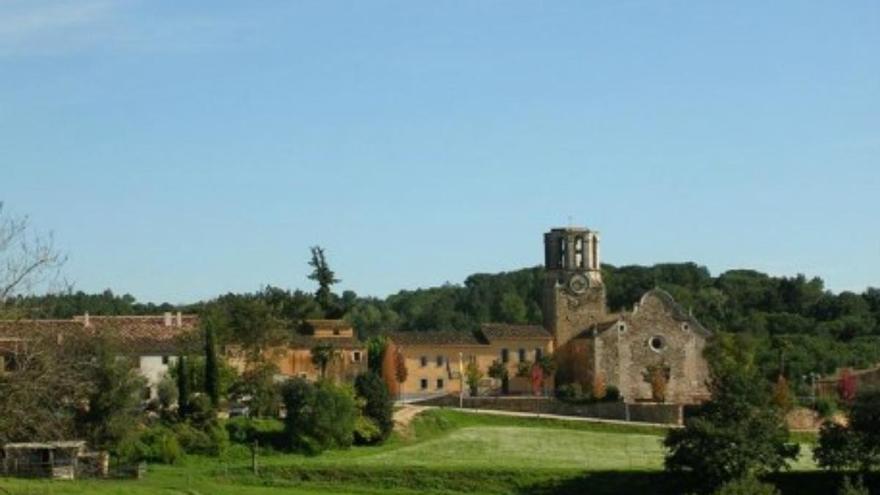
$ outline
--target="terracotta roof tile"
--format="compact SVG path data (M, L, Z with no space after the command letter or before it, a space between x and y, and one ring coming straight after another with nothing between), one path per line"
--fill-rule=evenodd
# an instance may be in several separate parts
M521 339L535 340L539 339L546 340L552 339L551 334L541 326L537 325L522 325L499 323L489 323L481 325L481 330L483 334L488 341L499 340L523 340Z
M474 332L466 331L456 331L449 330L445 331L406 331L392 332L387 334L388 338L398 345L437 345L441 346L445 345L456 346L480 346L489 344L482 337Z

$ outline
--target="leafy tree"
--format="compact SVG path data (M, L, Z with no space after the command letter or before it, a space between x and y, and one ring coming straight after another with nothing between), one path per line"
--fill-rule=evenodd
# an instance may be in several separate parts
M393 428L393 404L386 385L379 375L370 371L357 375L354 384L356 395L364 400L363 414L374 422L379 428L379 435L377 440L382 441L389 436Z
M711 488L725 482L748 476L757 476L782 469L798 455L799 447L789 442L789 435L781 412L773 406L767 384L760 377L754 364L754 347L746 345L748 341L720 334L707 351L711 368L710 390L713 399L703 405L698 413L687 421L684 428L669 431L664 443L667 449L665 464L668 471L694 475L700 482Z
M501 381L503 394L509 394L509 372L507 366L499 360L495 359L488 369L488 374L491 378L496 379Z
M339 354L335 347L330 343L320 343L311 348L311 359L313 363L319 371L321 379L325 379L327 368L332 362L338 358Z
M89 359L84 364L85 372L83 377L88 384L87 407L78 411L76 418L78 432L95 448L108 448L116 444L136 425L140 416L141 392L147 384L128 359L119 359L120 352L110 339L100 336L93 342Z
M406 360L403 354L399 350L395 353L394 370L395 378L398 384L401 385L407 380L408 374L408 370L406 364Z
M823 468L836 471L858 468L864 471L869 471L880 466L880 390L871 390L858 393L851 407L848 427L827 422L822 426L818 445L814 452L814 456L818 464Z
M284 385L282 392L287 413L285 420L285 435L292 449L314 454L333 448L346 448L352 444L357 414L357 406L353 392L348 388L324 381L313 384L297 377Z
M332 286L340 281L335 277L335 273L331 270L326 260L324 249L318 246L311 247L311 259L309 264L313 269L312 273L309 275L309 279L316 281L319 286L315 294L315 299L328 317L337 317L338 309L335 303L332 290Z
M251 415L262 417L276 417L281 407L282 400L279 387L276 383L274 378L278 372L277 366L272 361L265 361L251 364L234 383L230 390L230 395L237 400L247 399Z
M388 346L388 340L383 336L378 335L368 338L366 344L368 364L368 369L373 372L379 374L382 372L382 367L386 350Z
M475 359L473 359L468 361L465 371L466 382L469 388L470 396L478 396L479 381L483 378L483 373L480 369Z

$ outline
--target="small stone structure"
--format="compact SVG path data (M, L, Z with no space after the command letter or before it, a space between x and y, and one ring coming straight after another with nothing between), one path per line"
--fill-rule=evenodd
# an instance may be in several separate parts
M34 442L28 443L8 443L3 448L3 474L9 476L44 478L63 480L72 480L82 476L104 477L108 474L109 458L107 452L86 452L85 441L57 441L41 443Z

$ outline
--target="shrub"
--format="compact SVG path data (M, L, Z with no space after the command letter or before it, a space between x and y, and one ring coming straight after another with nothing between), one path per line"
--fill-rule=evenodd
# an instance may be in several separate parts
M357 406L352 389L324 381L314 385L302 379L294 379L285 384L282 393L287 411L285 422L285 434L288 448L312 454L316 454L331 448L346 448L352 444L357 415Z
M356 442L360 444L371 444L379 442L383 440L383 433L375 421L369 417L364 415L358 415L355 422L354 429L354 434Z
M619 390L616 386L610 385L606 387L606 393L604 399L604 401L612 402L616 402L621 400L621 395Z
M480 380L483 378L483 373L479 368L475 360L470 360L466 367L465 374L466 382L468 386L470 395L473 396L477 396L479 391L478 389Z
M569 402L578 401L582 396L582 388L580 384L576 383L562 384L556 390L556 395L558 399Z
M230 441L239 444L247 444L249 447L254 441L258 442L260 446L265 447L270 446L277 449L283 449L285 446L284 431L284 425L281 421L272 419L255 419L243 417L237 417L229 420L224 424Z
M856 479L855 484L848 476L843 478L843 481L839 491L838 490L838 495L870 495L869 490L865 487L861 478Z
M857 467L860 459L859 437L848 428L832 422L827 421L821 426L818 443L813 452L813 456L817 464L824 469L835 471L842 471Z
M390 435L393 428L393 404L386 385L379 375L373 372L367 372L357 376L354 385L356 394L363 399L362 414L372 422L374 427L378 429L378 435L371 436L369 440L362 436L357 437L364 443L370 443L384 440Z
M836 401L832 398L826 397L822 397L817 399L815 404L815 408L820 417L824 419L828 419L832 418L837 411L838 407Z
M132 462L148 461L169 464L175 463L183 457L183 451L174 433L165 427L157 426L127 436L117 446L116 453L123 462Z
M720 486L712 495L779 495L780 491L772 484L764 483L753 477L746 477L730 481Z
M215 424L209 426L204 430L198 429L187 423L178 423L171 428L183 450L189 454L197 454L213 456L221 455L226 449L229 443L229 435L226 429L222 428Z
M188 415L188 419L196 428L206 431L208 428L217 424L217 415L211 400L206 394L199 394L191 397L189 402Z

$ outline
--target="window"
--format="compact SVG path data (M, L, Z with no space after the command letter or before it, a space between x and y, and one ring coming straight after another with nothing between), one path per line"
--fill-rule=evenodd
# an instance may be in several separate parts
M420 366L422 367L426 367L427 365L428 360L427 356L421 356L420 359Z
M436 358L436 366L438 367L442 367L444 364L444 357L441 355L437 355Z
M423 379L420 380L420 387L422 390L426 390L428 387L428 380L423 378Z
M436 380L436 387L438 390L442 390L444 387L444 381L442 378Z
M558 239L559 243L559 254L558 267L562 268L566 268L566 238L562 237Z
M164 365L168 365L169 363L169 356L165 355L163 356L162 357L162 364Z
M575 241L575 266L578 268L585 268L584 255L584 241L582 237L577 237Z
M502 363L508 363L509 361L509 353L508 349L505 348L501 350L501 359Z
M7 354L0 354L0 372L11 372L15 371L16 366L15 357L11 352Z
M353 354L353 361L356 362L360 362L361 360L361 352L359 351L354 351Z
M535 351L535 360L536 362L540 360L542 357L542 349L540 348L536 348Z
M333 329L333 335L335 336L339 336L340 334L340 330L338 329Z
M625 324L619 324L618 329L621 333L626 331L626 327Z
M654 336L649 339L649 344L650 348L656 352L662 351L665 347L665 339L661 336Z
M518 361L520 362L524 362L527 360L526 351L525 349L520 348L518 351Z

